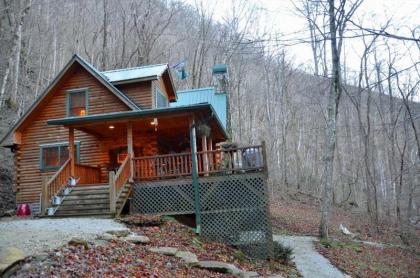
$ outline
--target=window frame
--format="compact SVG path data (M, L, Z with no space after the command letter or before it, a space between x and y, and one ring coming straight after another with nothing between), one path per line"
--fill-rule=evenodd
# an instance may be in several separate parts
M89 103L88 98L89 100L88 93L88 88L78 88L76 89L67 90L66 92L67 94L66 97L66 116L69 117L80 117L82 116L78 116L70 115L71 106L70 102L72 93L73 94L84 93L85 95L85 114L86 116L89 115Z
M155 87L155 92L154 96L155 100L155 108L164 108L169 107L169 101L167 96L162 92L158 86ZM160 94L166 101L166 106L162 107L158 107L158 99L157 94Z
M69 145L68 142L61 142L59 143L55 143L43 144L39 145L39 169L42 171L46 171L57 170L62 166L61 155L61 148L66 147L67 149ZM46 148L58 148L59 162L59 166L48 167L44 165L44 160L43 153L44 149L48 149ZM80 141L74 141L76 156L76 163L80 163Z

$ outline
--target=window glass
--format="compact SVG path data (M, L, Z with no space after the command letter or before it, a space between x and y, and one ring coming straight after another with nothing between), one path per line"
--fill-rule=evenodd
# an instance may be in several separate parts
M43 164L44 168L52 168L59 167L60 163L59 154L59 148L57 147L50 147L48 148L44 148L43 151Z
M168 101L167 99L159 89L158 88L155 92L156 106L156 108L159 108L168 107Z
M60 146L60 156L61 166L69 157L69 152L67 144L66 146Z
M81 91L79 92L73 92L69 93L69 116L84 116L87 114L86 103L86 93L85 91Z
M61 144L63 145L47 146L41 146L41 160L40 165L41 169L57 169L60 167L68 160L69 156L68 145L66 144ZM77 162L78 160L79 162L79 145L75 143L75 152L74 156Z

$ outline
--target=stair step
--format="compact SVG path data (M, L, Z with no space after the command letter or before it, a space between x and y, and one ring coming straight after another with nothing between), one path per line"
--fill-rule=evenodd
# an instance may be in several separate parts
M98 192L96 193L72 193L69 195L65 196L65 200L78 199L93 199L98 198L96 199L105 198L109 198L109 193L107 192Z
M65 199L60 206L60 207L78 205L86 205L105 204L109 204L110 202L109 198L105 198L101 199L73 199L69 200Z
M58 209L57 211L79 210L87 210L104 209L108 209L109 211L109 203L104 203L100 204L77 204L66 206L61 205Z
M88 209L85 208L81 209L74 209L64 210L58 209L55 214L55 215L74 214L82 215L85 214L105 214L110 212L109 206L108 208L104 208Z
M57 218L72 217L86 217L105 218L113 218L114 216L114 214L109 213L109 211L106 213L66 213L56 214L52 216L48 216L51 217Z
M74 190L78 190L95 189L108 189L109 187L109 185L107 184L94 184L90 185L79 185L71 188Z

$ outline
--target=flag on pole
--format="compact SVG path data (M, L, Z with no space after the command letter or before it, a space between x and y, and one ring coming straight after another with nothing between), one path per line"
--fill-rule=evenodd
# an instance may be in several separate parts
M185 63L186 65L185 61L182 61L172 66L172 67L175 71L176 75L177 75L178 79L183 80L187 78L189 74L187 70L186 71Z

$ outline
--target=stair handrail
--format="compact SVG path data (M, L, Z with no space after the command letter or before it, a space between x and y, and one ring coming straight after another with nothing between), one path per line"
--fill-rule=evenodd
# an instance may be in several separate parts
M129 179L131 174L130 165L129 161L131 160L130 154L129 153L115 174L113 171L109 172L109 176L110 196L110 209L111 213L115 213L116 211L116 203L117 203L120 192L123 188L123 186L127 183Z
M60 192L66 185L70 176L70 165L71 157L64 162L64 163L54 175L43 185L41 193L41 208L43 213L45 213L46 209L52 198Z

